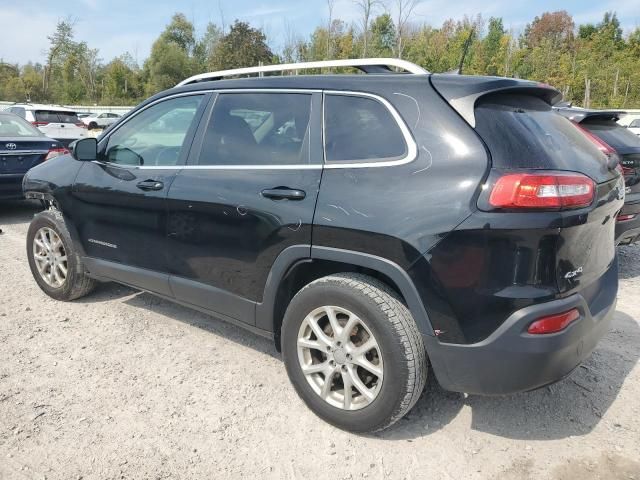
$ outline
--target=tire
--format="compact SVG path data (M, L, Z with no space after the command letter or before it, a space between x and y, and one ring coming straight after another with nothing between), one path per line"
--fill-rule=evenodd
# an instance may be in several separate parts
M299 396L315 414L336 427L356 433L369 433L385 429L400 419L415 405L425 386L428 368L426 354L421 335L410 312L395 292L382 282L366 275L351 273L339 273L319 279L302 288L290 302L283 321L281 343L284 362L289 377ZM366 354L368 370L360 367L362 355L356 356L358 350L367 349L369 333L376 345ZM328 369L340 368L326 391L327 374L312 372L324 366ZM342 327L333 329L327 309L334 310L333 319ZM353 318L349 314L356 316L355 327L345 328ZM361 388L354 387L344 388L347 383L355 385L358 379ZM333 346L327 348L322 341L333 340ZM311 325L321 326L320 337ZM373 370L379 370L382 380L374 375ZM372 399L360 393L366 389ZM349 339L336 344L336 338Z
M88 126L88 129L91 130L96 129L98 126L96 122L90 122Z
M56 300L69 301L85 296L95 288L96 282L86 275L83 263L74 245L61 213L57 210L47 210L34 216L27 233L27 257L32 274L39 287L48 295ZM66 273L63 281L59 285L51 284L49 280L44 279L50 275L42 274L38 266L43 262L37 262L35 251L38 243L42 244L40 231L54 232L60 240L62 247L61 251L67 259L63 263L66 267ZM36 242L36 236L38 236L38 242ZM53 267L49 267L49 273ZM57 272L62 275L61 271Z

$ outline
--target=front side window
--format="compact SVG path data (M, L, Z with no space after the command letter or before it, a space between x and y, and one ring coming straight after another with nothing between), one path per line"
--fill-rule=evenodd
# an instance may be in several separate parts
M188 131L192 124L197 111L205 95L192 95L190 96L178 97L160 102L147 108L126 122L109 137L107 146L102 156L103 161L124 165L143 166L172 166L178 163Z
M407 155L408 148L400 127L388 109L380 102L374 98L346 95L331 94L325 96L324 108L325 126L325 145L326 159L327 163L386 161L402 158Z
M312 94L284 93L224 93L218 95L214 105L204 138L198 164L230 166L245 165L296 165L309 163L308 134Z

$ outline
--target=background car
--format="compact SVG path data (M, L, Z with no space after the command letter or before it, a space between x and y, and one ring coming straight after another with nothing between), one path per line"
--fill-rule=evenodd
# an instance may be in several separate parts
M630 132L634 133L636 135L640 136L640 118L637 118L633 120L627 126Z
M0 112L0 200L23 198L22 187L22 181L25 174L29 169L47 160L68 152L60 142L50 139L28 122L12 113Z
M616 240L618 244L629 244L640 240L640 137L632 133L631 129L617 123L625 113L620 111L590 110L575 108L558 108L557 111L577 124L594 140L599 144L600 149L606 153L616 153L619 157L625 179L626 191L625 205L617 217Z
M88 116L81 118L81 121L90 129L100 128L104 128L112 124L121 117L120 115L115 113L104 112L99 114L91 114Z
M87 136L86 126L78 117L75 111L67 108L47 105L31 104L16 104L4 110L17 115L31 123L47 136L58 141L66 146L73 141Z

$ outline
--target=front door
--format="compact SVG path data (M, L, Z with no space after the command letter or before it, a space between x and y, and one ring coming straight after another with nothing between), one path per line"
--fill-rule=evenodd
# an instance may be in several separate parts
M166 194L176 174L186 160L190 144L206 102L206 93L170 98L154 103L142 109L99 143L99 161L84 163L73 185L74 219L80 239L88 257L102 261L90 263L96 269L119 269L118 278L126 271L131 284L169 295L166 252ZM145 284L144 276L150 277Z
M267 277L275 258L286 248L293 245L310 245L313 215L322 172L322 156L320 130L320 94L262 92L220 93L204 116L191 153L188 164L175 179L169 191L168 202L169 267L171 288L177 299L247 323L254 324L255 304L261 302Z

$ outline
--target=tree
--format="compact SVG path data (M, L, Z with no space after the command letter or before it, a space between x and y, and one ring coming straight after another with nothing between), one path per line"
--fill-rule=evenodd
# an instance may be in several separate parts
M420 0L395 0L396 16L396 39L397 57L401 60L404 46L403 43L404 38L408 35L409 19L417 5L420 3Z
M213 68L219 70L244 67L257 65L261 63L266 64L270 64L274 59L274 55L266 44L266 37L260 30L253 28L247 23L236 20L230 29L228 34L223 36L215 47L213 58Z
M524 35L527 47L533 48L537 47L544 41L550 42L552 48L559 48L568 41L573 38L574 24L572 17L565 10L553 12L545 12L539 17L535 17L532 23L526 26Z
M193 24L189 22L184 14L180 13L177 13L173 15L172 19L160 36L160 40L169 43L174 43L184 51L187 53L191 53L195 45L194 28Z
M371 47L372 55L376 57L389 57L393 56L393 52L395 47L395 43L397 35L394 23L389 13L385 13L375 18L371 24Z
M367 57L369 34L371 16L376 8L382 6L382 0L353 0L353 3L357 6L361 13L361 21L363 40L362 58Z

